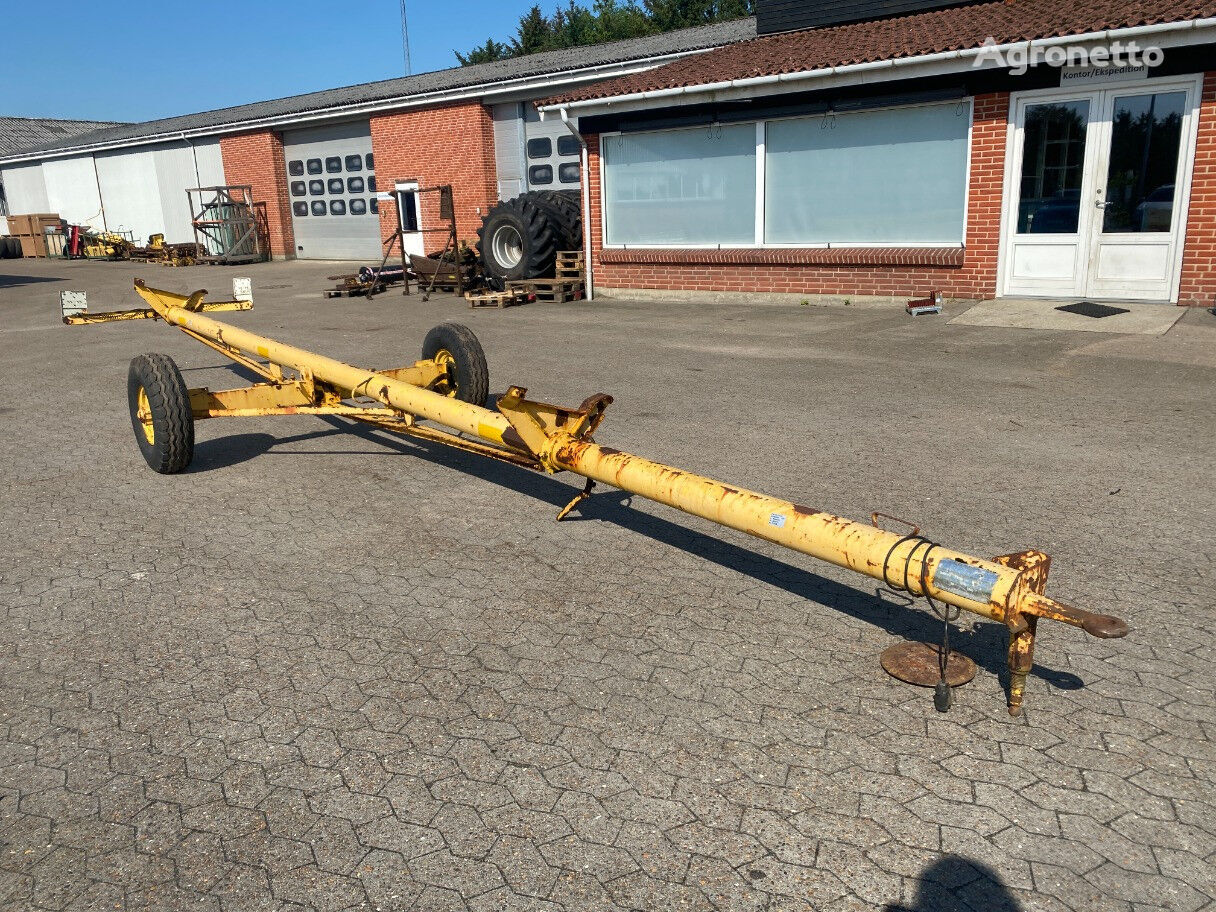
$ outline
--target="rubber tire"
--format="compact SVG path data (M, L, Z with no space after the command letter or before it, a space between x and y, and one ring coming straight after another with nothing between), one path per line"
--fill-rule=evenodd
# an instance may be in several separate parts
M560 225L556 231L550 213L525 195L495 205L487 214L478 230L480 260L488 284L501 291L507 282L552 276L559 242ZM496 262L490 241L496 232L507 225L518 231L523 246L520 261L512 266Z
M194 421L188 392L180 371L171 357L157 353L139 355L131 361L128 374L128 398L133 430L140 449L149 466L159 474L175 474L184 471L192 461L194 446ZM138 395L141 388L146 392L152 416L154 443L148 442L138 415Z
M489 372L483 348L474 333L465 325L454 322L445 322L435 326L427 333L422 346L422 359L427 360L434 358L440 350L445 350L453 356L456 385L455 399L484 407L489 395Z
M550 208L561 222L564 230L564 245L559 248L563 250L581 250L583 245L580 197L576 191L543 190L537 192L538 197Z

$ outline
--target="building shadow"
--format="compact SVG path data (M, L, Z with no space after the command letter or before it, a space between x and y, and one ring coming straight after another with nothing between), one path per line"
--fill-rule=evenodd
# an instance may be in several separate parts
M916 600L878 585L865 590L827 578L804 568L715 537L632 506L632 495L618 489L600 488L564 521L572 524L595 520L607 522L758 580L797 597L822 604L907 640L935 643L941 641L941 621L929 611L917 609ZM371 426L332 417L321 418L332 427L280 439L266 434L242 434L199 442L192 471L202 472L227 467L263 455L301 457L316 455L410 455L541 501L553 508L552 517L569 502L579 488L553 476L457 450L438 443L395 435ZM1007 650L1008 634L1004 624L977 620L970 630L951 630L951 645L1008 686ZM1031 674L1062 690L1079 690L1084 683L1076 674L1035 665ZM347 445L334 449L283 452L279 448L291 443L327 439L364 441L375 449Z
M980 862L952 855L948 855L936 861L918 875L916 892L911 905L889 904L883 907L882 912L1022 912L1023 907L994 869Z
M0 289L17 287L32 284L63 281L61 277L48 276L12 275L0 274Z

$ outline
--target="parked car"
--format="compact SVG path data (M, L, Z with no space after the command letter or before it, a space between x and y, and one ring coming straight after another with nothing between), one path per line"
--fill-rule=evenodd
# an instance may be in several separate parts
M1154 232L1169 231L1171 226L1175 186L1171 183L1154 189L1134 210L1133 223L1139 232Z

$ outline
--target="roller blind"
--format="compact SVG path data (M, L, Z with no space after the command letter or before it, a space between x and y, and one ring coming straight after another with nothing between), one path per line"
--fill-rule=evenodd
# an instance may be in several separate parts
M962 243L963 237L969 110L967 104L953 103L811 117L768 122L766 133L764 242L768 244L863 243Z
M606 243L614 245L631 244L692 245L717 244L753 244L755 232L756 181L756 125L745 124L608 136L603 142Z

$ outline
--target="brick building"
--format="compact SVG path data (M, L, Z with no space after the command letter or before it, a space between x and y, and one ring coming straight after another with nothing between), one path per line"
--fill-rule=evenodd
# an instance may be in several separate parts
M538 104L543 116L576 125L588 147L589 209L586 238L598 290L714 291L913 297L934 290L959 299L1028 296L1174 302L1212 306L1216 299L1216 2L1092 0L1075 5L1042 0L961 4L898 2L883 7L900 15L865 20L866 3L796 5L760 0L757 38L641 72L564 91Z
M397 216L396 190L452 184L461 239L475 241L482 214L499 199L533 188L578 188L578 146L561 123L540 121L532 102L558 89L650 68L681 57L755 36L755 19L745 19L626 41L556 51L147 122L112 126L19 149L0 148L0 171L13 213L56 212L69 222L103 230L129 231L138 241L158 232L170 243L194 240L186 189L222 185L249 185L265 212L271 252L274 257L378 261L383 239L393 233ZM436 195L421 195L422 228L437 228ZM406 240L411 253L443 243L412 233Z
M959 298L1035 296L1213 304L1216 281L1216 0L1091 0L1067 5L1054 0L841 0L799 3L757 0L758 17L613 44L565 50L139 124L118 125L17 152L0 152L0 171L13 213L56 211L72 223L192 240L185 188L248 183L264 209L274 256L371 261L397 225L399 193L440 184L453 185L458 233L472 243L486 209L529 188L580 189L594 291L666 294L720 292L908 298L934 290ZM417 197L424 229L438 224L435 195ZM421 234L409 234L410 253L439 246Z

